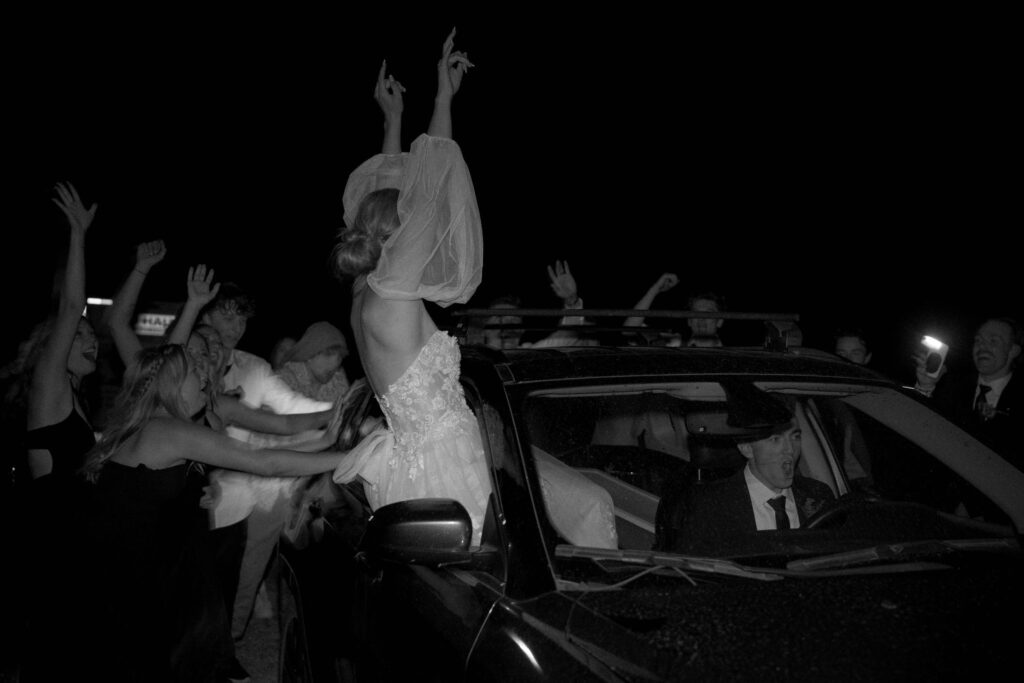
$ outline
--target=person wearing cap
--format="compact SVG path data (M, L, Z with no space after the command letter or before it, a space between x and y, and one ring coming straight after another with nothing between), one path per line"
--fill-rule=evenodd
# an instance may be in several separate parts
M799 528L825 504L835 499L829 485L798 474L797 467L801 454L801 428L793 417L788 421L738 437L736 447L746 460L745 466L733 475L717 480L688 486L666 523L674 530L668 536L666 551L684 552L708 543L715 545L756 532Z
M293 389L314 400L335 403L347 393L350 383L342 364L349 353L347 341L342 331L327 321L317 321L310 325L299 340L284 353L277 375Z

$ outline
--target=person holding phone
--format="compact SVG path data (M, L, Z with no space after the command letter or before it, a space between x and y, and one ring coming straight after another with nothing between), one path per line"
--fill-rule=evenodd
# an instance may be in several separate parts
M915 355L917 391L931 398L938 409L1020 469L1024 469L1024 380L1014 378L1024 342L1024 327L1012 317L993 317L985 320L975 331L972 347L973 372L951 370L944 363L937 372L929 372L925 349Z

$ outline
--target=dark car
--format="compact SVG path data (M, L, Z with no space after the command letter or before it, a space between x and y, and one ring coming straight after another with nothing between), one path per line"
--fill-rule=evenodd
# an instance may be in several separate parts
M469 516L455 500L411 500L368 511L358 485L337 486L326 476L308 485L293 541L281 550L298 602L287 643L285 677L294 680L506 681L807 680L951 680L1017 669L1017 621L1024 612L1024 563L1020 543L1024 522L1024 474L928 407L926 401L877 374L822 352L804 348L658 348L612 345L501 351L470 345L462 349L462 381L467 402L478 420L494 486L479 547L470 547ZM721 536L686 547L676 505L688 487L712 487L745 466L736 443L764 428L779 405L787 406L803 433L799 473L826 486L833 494L815 502L800 529ZM371 391L363 384L351 395L341 447L352 447L382 420Z

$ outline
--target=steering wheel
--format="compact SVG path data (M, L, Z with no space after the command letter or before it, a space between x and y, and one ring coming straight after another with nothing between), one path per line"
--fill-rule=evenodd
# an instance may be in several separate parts
M877 496L861 493L850 493L831 501L816 513L802 526L806 529L831 528L842 523L851 512L861 510L870 505L876 505L884 502Z

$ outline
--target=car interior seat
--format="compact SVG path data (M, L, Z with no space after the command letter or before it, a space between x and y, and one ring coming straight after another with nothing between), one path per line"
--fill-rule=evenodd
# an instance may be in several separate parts
M732 475L740 470L745 464L745 457L738 451L734 439L720 437L696 436L690 435L688 447L691 455L690 468L685 476L671 481L662 492L655 519L655 549L669 551L678 545L676 535L683 526L684 507L682 503L689 486L697 486Z

